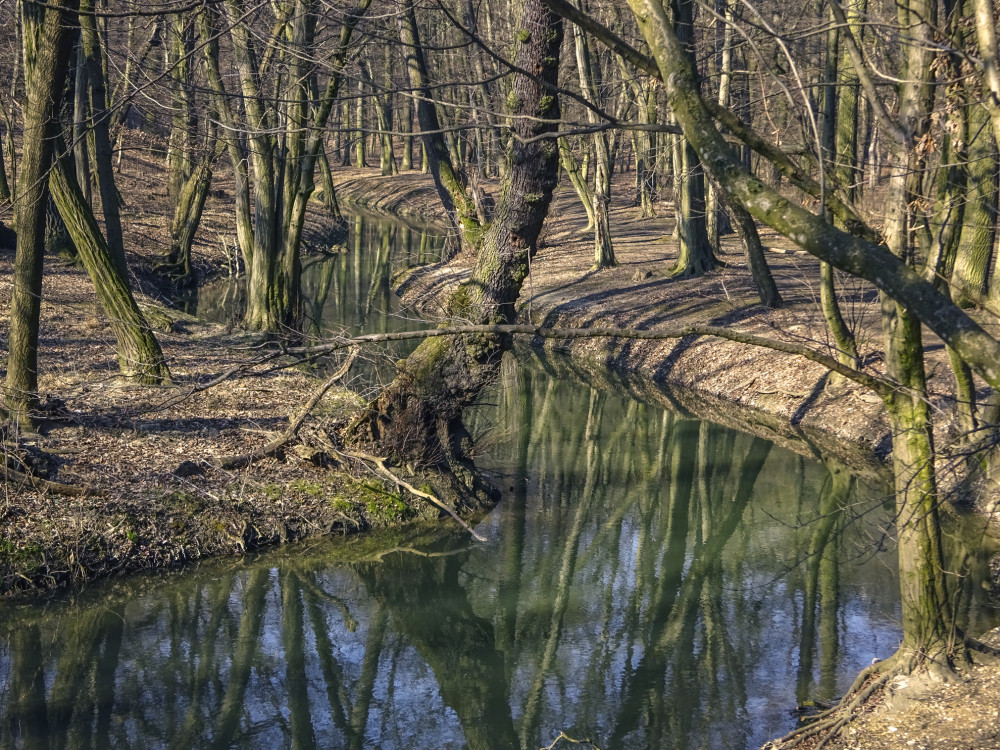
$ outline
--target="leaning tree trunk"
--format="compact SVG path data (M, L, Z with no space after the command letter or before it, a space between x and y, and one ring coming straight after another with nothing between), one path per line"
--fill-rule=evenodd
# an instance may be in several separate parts
M559 137L558 142L560 153L560 159L562 167L574 188L586 213L588 221L584 231L593 229L595 224L594 198L586 178L577 161L567 137Z
M113 259L92 211L75 179L75 175L65 157L56 161L49 177L50 187L57 206L97 293L98 298L116 338L119 367L122 375L144 384L161 384L170 382L170 374L158 342L133 297L127 278L121 274ZM57 143L61 145L62 139L58 138Z
M557 82L562 23L540 0L526 0L515 60L517 68L534 72L535 78L516 75L508 101L515 136L511 154L512 162L493 222L480 245L472 275L451 296L447 309L452 319L481 324L504 324L515 319L515 305L547 213L558 175L559 159L557 143L552 139L532 140L555 130L560 117L560 105L553 88ZM445 337L426 340L403 364L398 375L351 428L354 438L374 441L391 458L450 469L471 488L475 480L465 461L468 437L461 423L461 413L497 374L502 355L512 346L508 336L483 335L453 339Z
M33 424L32 410L37 406L37 359L45 227L45 209L48 198L47 174L52 162L54 141L60 130L57 117L63 92L72 45L71 27L78 5L77 0L55 0L44 7L25 3L23 8L26 97L24 105L23 147L16 210L18 236L11 293L7 373L5 385L5 408L9 416L28 428Z
M218 154L215 142L208 142L206 146L206 152L181 187L177 197L170 229L171 244L163 262L157 266L157 270L167 275L181 287L195 282L194 272L191 262L191 253L196 232L200 225L213 174L213 163Z

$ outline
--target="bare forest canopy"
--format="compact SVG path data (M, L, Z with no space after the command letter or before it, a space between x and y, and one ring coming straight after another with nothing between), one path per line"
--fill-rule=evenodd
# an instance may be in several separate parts
M987 473L1000 409L1000 288L996 267L1000 93L996 0L710 0L277 0L259 1L20 0L0 5L0 138L0 201L17 236L5 395L9 417L27 427L41 419L36 386L42 254L57 251L86 267L116 336L121 374L143 384L170 385L169 362L131 288L134 259L123 239L121 210L133 197L118 190L115 171L141 151L161 165L149 188L163 192L171 233L155 271L170 285L194 283L191 249L213 181L225 173L234 229L234 259L246 281L245 327L285 341L302 328L302 238L310 204L340 217L333 175L342 167L376 167L387 176L418 169L430 172L449 225L449 253L474 258L471 273L446 303L450 323L468 325L466 336L435 336L422 343L343 436L400 463L437 464L462 479L470 476L462 411L492 379L517 329L517 306L558 180L578 195L593 229L594 273L618 264L609 211L613 189L626 189L645 217L672 216L678 251L669 275L689 279L718 268L720 236L737 232L763 309L785 304L760 242L759 228L767 226L821 261L815 282L831 345L804 353L843 377L875 388L892 421L905 638L899 657L873 670L882 674L926 663L943 670L968 654L948 612L949 580L941 565L935 419L927 394L923 334L929 330L945 343L953 376L956 437L951 449L966 455L969 474ZM864 358L843 306L840 278L859 280L881 292L882 351ZM743 335L749 345L794 350L779 330L773 340ZM733 338L743 334L685 328Z

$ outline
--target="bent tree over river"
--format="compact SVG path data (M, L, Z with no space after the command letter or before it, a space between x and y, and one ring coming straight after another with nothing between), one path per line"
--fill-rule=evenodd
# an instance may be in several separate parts
M503 492L503 501L476 526L488 541L480 544L452 524L407 527L372 536L307 543L235 561L207 562L178 574L133 578L39 604L3 607L0 617L0 747L383 747L539 748L564 734L604 748L661 747L751 748L796 726L795 707L834 701L863 667L896 651L901 634L891 492L875 471L856 472L838 462L692 418L666 390L644 398L609 374L595 380L578 375L560 356L521 352L505 361L500 378L471 412L468 425L481 442L477 463ZM309 265L303 288L318 326L362 331L426 324L402 316L394 296L376 291L421 243L419 233L358 217L345 253ZM961 582L960 619L969 632L981 632L997 621L985 548L972 523L954 523L944 538L951 562L969 567ZM385 272L353 265L383 256ZM202 313L214 304L202 289Z

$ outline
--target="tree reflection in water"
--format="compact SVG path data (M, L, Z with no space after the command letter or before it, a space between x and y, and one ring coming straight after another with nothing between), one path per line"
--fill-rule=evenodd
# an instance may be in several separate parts
M208 564L184 575L134 579L79 596L75 602L5 608L0 625L0 747L46 748L163 747L409 747L538 748L560 733L591 738L601 747L751 747L791 726L794 702L835 696L872 657L890 655L899 641L897 587L890 555L872 553L872 531L891 517L883 508L857 518L879 504L878 496L834 461L809 461L762 440L526 367L509 367L484 420L506 428L485 459L505 491L504 503L481 525L491 541L482 546L449 529L416 527L382 537L318 543L245 561ZM979 591L983 567L975 563L967 583ZM346 280L334 273L322 282L333 291Z

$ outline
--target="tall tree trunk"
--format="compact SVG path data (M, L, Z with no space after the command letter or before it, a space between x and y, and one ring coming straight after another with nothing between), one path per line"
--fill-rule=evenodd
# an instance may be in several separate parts
M844 150L851 150L848 142L838 144L838 135L843 135L845 141L849 136L853 141L855 134L846 132L856 118L856 112L838 112L838 89L837 85L839 60L839 28L832 22L827 32L825 56L825 69L822 112L821 150L820 157L826 177L825 186L827 190L833 189L832 180L837 170L834 154L838 152L838 146ZM843 316L837 296L834 268L828 263L820 262L820 305L836 350L836 356L844 364L855 368L860 364L855 337ZM855 27L859 27L858 19L854 18Z
M91 168L88 147L88 124L87 67L83 45L78 43L76 49L73 80L72 125L72 149L76 175L85 199L88 203L92 203L91 186ZM85 9L82 1L79 8Z
M405 105L403 114L400 120L400 130L408 135L403 136L402 143L401 166L401 171L411 171L413 168L413 136L408 134L412 133L413 113L413 99L408 93L404 98Z
M125 279L128 275L120 213L120 197L114 182L113 169L113 151L109 128L111 115L107 107L107 91L103 60L102 45L93 11L94 0L80 0L81 47L85 66L90 118L90 130L94 145L94 171L100 196L108 249L119 273ZM91 178L87 175L87 185Z
M604 131L593 134L595 157L594 187L592 197L595 237L594 264L591 271L617 266L610 229L609 213L612 169L613 167L608 136ZM574 26L574 42L580 89L592 104L599 106L601 102L599 94L602 88L602 82L592 54L588 38L581 28ZM588 107L587 114L590 122L596 124L599 118L595 112ZM583 0L577 0L577 7L584 11Z
M680 168L674 179L674 196L677 234L679 242L678 260L669 273L676 277L688 277L701 275L715 268L718 262L708 238L705 217L705 179L697 152L685 136L679 136ZM676 37L684 48L685 58L693 63L695 58L694 39L694 0L671 0Z
M1000 207L998 185L998 151L989 122L988 112L983 105L971 99L967 107L969 138L963 160L966 184L963 212L959 235L959 242L951 280L956 289L956 299L965 304L982 300L988 291L995 300L1000 300L1000 285L990 282L990 270L994 264L998 214Z
M893 432L893 463L895 484L903 631L900 653L912 665L927 661L934 668L950 668L956 633L951 615L940 535L937 488L934 467L934 446L926 384L921 324L907 307L883 295L882 312L887 371L901 386L886 400ZM902 259L913 257L911 226L915 202L920 193L923 162L915 147L929 128L934 96L931 65L935 54L932 45L936 6L933 0L909 0L898 5L898 21L910 29L910 40L904 49L898 121L907 138L894 149L885 232L890 250Z
M354 168L367 168L366 149L366 136L367 132L364 126L364 86L363 81L359 78L357 85L357 100L355 104L355 147Z
M55 0L44 7L28 3L22 3L26 97L23 108L23 149L16 209L18 237L14 265L10 309L8 359L5 386L5 408L10 418L27 427L34 426L34 409L38 406L37 385L37 362L45 223L45 208L48 197L48 175L53 159L53 143L60 131L58 117L73 41L70 29L76 22L77 0Z
M510 169L493 222L483 238L472 274L451 296L447 308L450 318L477 323L506 323L515 319L515 303L528 270L529 258L536 252L539 233L547 213L558 175L559 157L556 142L546 139L523 142L554 131L560 118L560 104L552 89L556 85L562 34L562 21L539 0L526 0L514 63L518 68L536 72L536 78L515 75L508 104L516 137L512 145ZM484 386L495 378L503 354L512 345L509 336L476 336L452 340L428 339L406 360L394 381L381 393L351 429L357 438L375 441L385 454L426 464L448 467L471 488L475 479L465 462L469 438L460 421L463 408L473 402Z
M4 155L5 148L0 143L0 204L10 202L13 196L11 191L10 182L8 178L7 170Z

